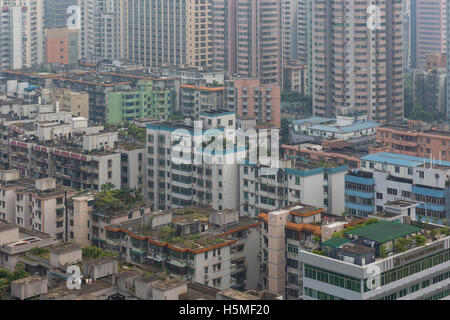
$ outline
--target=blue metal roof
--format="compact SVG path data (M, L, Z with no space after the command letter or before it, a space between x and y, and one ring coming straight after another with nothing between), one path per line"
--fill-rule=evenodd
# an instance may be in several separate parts
M366 122L356 122L350 125L346 126L337 127L337 126L315 125L310 128L312 130L316 130L335 133L349 133L357 131L375 128L380 125L378 123L369 121L364 121Z
M383 152L383 153L370 154L361 158L361 160L376 162L402 166L407 167L416 167L422 165L424 162L429 164L431 159L426 158L411 156L404 155L400 154L388 153ZM435 161L435 164L450 167L450 162L446 161Z

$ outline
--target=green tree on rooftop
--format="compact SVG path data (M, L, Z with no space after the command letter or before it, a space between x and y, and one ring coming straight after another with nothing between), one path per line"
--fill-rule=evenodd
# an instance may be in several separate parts
M130 208L139 204L143 202L143 198L141 193L137 189L127 188L119 189L115 189L115 186L110 184L103 184L100 192L96 194L95 198L94 207L100 210L106 210L119 211L125 209Z

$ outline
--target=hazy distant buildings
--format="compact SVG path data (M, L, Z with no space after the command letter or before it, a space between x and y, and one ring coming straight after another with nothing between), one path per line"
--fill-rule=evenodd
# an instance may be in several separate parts
M413 80L413 87L414 97L413 95L414 106L421 106L425 110L434 114L434 115L441 114L446 115L446 79L447 77L445 69L440 69L434 68L430 70L416 71L415 70Z
M416 29L415 32L416 39L415 40L416 47L413 48L417 65L414 67L423 68L426 66L426 55L432 53L438 53L445 52L446 44L446 0L416 0L415 8L415 12L411 13L416 15L415 24Z
M1 4L2 8L0 16L0 45L2 53L0 59L0 70L28 68L42 63L44 54L43 27L43 5L42 1L35 1L31 2L23 0L1 0Z
M212 66L213 56L212 13L212 2L204 0L200 1L188 0L179 1L173 0L147 0L143 1L128 1L128 23L127 27L128 33L128 58L142 63L146 66L175 66L183 68L190 67L200 69L207 69Z
M224 104L224 108L230 111L236 111L237 116L252 117L256 118L258 123L270 123L278 127L281 127L281 89L279 85L275 85L263 84L260 79L244 78L237 78L235 79L225 81Z
M388 122L403 117L403 92L402 1L375 1L380 9L380 23L378 27L375 23L373 31L368 28L366 10L374 1L351 1L337 0L333 2L328 1L322 2L317 1L313 3L313 113L318 116L332 117L338 115L350 115L367 114L369 120L380 122Z
M111 60L123 58L125 54L126 32L125 33L126 10L126 0L79 0L81 18L80 47L80 56L89 62L96 63L101 60L106 59Z
M67 28L67 20L71 17L71 13L67 13L67 9L71 6L75 6L78 5L78 0L42 0L44 3L45 16L44 17L44 24L46 29L55 28Z
M46 29L45 34L45 62L63 64L63 65L74 64L78 64L78 31L73 29L53 28L55 29Z

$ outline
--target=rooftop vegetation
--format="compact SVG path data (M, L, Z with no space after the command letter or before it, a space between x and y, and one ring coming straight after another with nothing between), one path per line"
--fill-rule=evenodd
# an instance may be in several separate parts
M94 208L98 210L111 212L112 213L117 212L121 212L124 210L134 208L141 205L144 205L142 194L136 189L125 188L121 189L115 189L115 186L111 184L105 184L101 186L101 191L95 195Z
M2 268L0 268L0 296L7 292L10 292L10 286L11 282L17 280L29 277L30 275L25 271L25 267L22 263L18 263L16 266L15 271L11 272L6 269Z
M82 257L85 258L90 259L109 258L113 258L117 257L117 253L115 253L101 249L101 248L93 246L87 246L82 249Z

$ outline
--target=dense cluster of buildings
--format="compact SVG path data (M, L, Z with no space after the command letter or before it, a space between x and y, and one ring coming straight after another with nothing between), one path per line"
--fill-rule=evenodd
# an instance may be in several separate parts
M444 120L450 116L449 45L449 4L442 0L361 1L276 0L0 0L0 269L0 279L9 285L0 287L0 298L14 299L249 300L347 300L448 299L450 267L450 127ZM87 280L75 294L67 285L68 268L78 266ZM410 114L431 116L435 123L404 119L407 102L413 106ZM30 275L11 282L2 275L18 270Z

